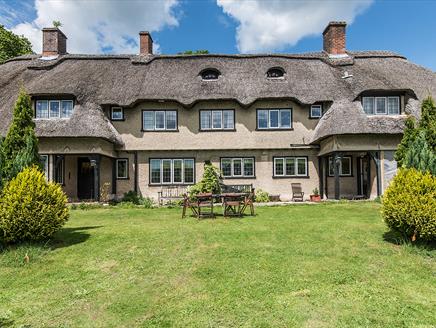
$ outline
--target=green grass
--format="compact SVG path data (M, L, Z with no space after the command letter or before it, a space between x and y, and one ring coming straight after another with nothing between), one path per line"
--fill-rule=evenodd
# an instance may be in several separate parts
M434 327L436 323L436 252L433 248L393 244L379 215L380 205L376 203L338 203L330 204L257 208L257 216L240 219L180 219L180 209L97 209L72 211L70 221L49 245L23 245L0 252L0 326L53 327L237 327ZM22 261L26 253L31 257L29 264Z

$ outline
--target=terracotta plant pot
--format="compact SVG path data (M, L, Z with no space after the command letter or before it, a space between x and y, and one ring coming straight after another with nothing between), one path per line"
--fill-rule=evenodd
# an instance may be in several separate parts
M320 202L321 200L321 196L319 195L310 195L310 201L315 202Z

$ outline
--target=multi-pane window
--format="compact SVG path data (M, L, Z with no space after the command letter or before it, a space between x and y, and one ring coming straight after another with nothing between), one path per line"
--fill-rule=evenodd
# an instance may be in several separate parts
M128 163L128 159L117 159L116 162L116 175L117 179L128 179L128 169L129 171Z
M49 162L48 164L49 159L48 155L40 155L40 160L41 166L47 180L48 180L48 172Z
M254 169L255 161L253 157L248 158L221 158L221 170L223 177L254 177L255 173Z
M194 159L150 159L150 184L194 184Z
M292 109L259 109L257 112L257 129L292 129Z
M365 113L369 115L396 115L400 114L400 96L393 96L391 97L363 97L362 102L363 108Z
M275 157L274 160L274 177L282 177L303 176L308 176L307 167L307 157Z
M124 119L124 115L123 108L121 107L112 107L111 110L111 120L122 120Z
M200 130L234 130L234 110L200 110Z
M352 174L352 164L351 160L352 160L350 156L344 156L346 157L341 157L340 156L338 166L339 164L339 175L342 176L351 176ZM333 157L329 157L329 176L334 176L334 159Z
M67 118L71 117L73 110L73 100L37 100L35 104L35 118L45 119L54 118Z
M320 118L322 115L322 106L320 105L312 105L310 111L310 118Z
M155 110L157 111L150 110L146 110L142 112L143 114L143 131L161 131L168 130L172 131L177 130L177 111L168 110L166 111Z

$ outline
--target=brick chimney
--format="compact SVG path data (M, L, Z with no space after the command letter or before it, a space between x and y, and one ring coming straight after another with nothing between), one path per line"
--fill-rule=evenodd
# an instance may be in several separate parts
M346 22L341 22L333 21L328 24L323 33L323 47L324 51L331 55L346 55Z
M61 30L57 28L42 28L43 35L43 39L42 56L45 57L67 54L67 38Z
M149 32L147 31L142 31L139 33L140 39L140 55L146 55L153 54L153 41L151 36Z

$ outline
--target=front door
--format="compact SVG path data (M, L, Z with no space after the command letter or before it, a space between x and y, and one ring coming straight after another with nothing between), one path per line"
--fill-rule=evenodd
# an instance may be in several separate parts
M78 198L81 200L90 200L94 198L94 169L91 165L91 163L89 159L85 157L79 157L78 160Z
M368 191L369 171L369 160L368 156L363 156L365 157L359 157L359 168L358 172L359 186L359 195L364 195L362 196L368 197Z

